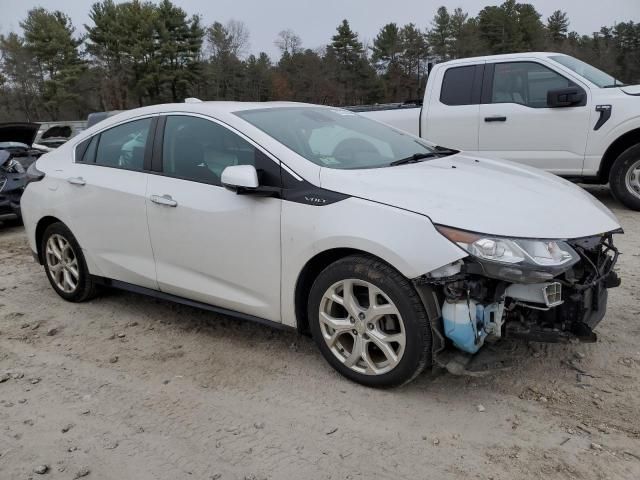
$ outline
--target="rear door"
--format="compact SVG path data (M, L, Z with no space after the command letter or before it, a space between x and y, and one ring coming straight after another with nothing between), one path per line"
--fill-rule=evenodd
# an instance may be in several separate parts
M162 135L158 135L154 153L154 167L159 171L150 177L147 192L148 223L156 262L159 288L164 292L274 321L280 321L280 199L236 194L221 186L220 177L225 167L233 165L254 165L258 171L261 185L279 187L281 182L279 163L238 133L207 117L180 114L167 116Z
M533 61L486 64L483 94L483 103L480 107L479 136L480 151L486 155L514 161L547 170L560 175L580 175L582 171L589 125L590 113L586 102L580 106L561 108L548 108L547 103L548 90L579 86L589 95L589 90L542 64Z
M101 132L81 143L75 149L75 161L65 175L66 180L60 188L68 189L63 198L68 198L68 224L94 267L91 273L149 288L157 288L154 262L147 224L145 197L148 175L145 171L145 158L150 165L152 131L157 120L154 116L129 121Z
M427 95L428 99L422 113L421 119L422 123L421 136L426 139L440 146L468 151L478 151L478 122L484 64L452 66L438 71L433 81L428 82L432 89Z

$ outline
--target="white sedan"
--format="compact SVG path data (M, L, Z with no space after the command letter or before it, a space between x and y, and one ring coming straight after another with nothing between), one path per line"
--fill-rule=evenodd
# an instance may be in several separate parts
M620 283L613 269L618 255L611 237L621 229L612 213L583 190L550 174L502 161L472 157L435 146L409 134L337 108L289 103L194 102L146 107L121 113L96 124L32 165L21 207L31 249L44 268L54 290L66 300L77 302L91 298L103 286L120 288L312 334L325 359L344 376L368 386L389 387L409 382L427 366L447 363L447 352L458 350L470 356L479 351L487 338L508 335L551 341L573 338L595 340L592 330L605 314L608 289Z

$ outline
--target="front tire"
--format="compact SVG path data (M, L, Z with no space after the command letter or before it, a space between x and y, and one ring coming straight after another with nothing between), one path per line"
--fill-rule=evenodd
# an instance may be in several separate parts
M620 155L613 164L610 174L610 187L613 194L617 199L627 207L634 210L640 210L640 144L629 148Z
M54 223L46 228L42 238L41 251L47 276L52 287L63 299L73 302L82 302L94 297L97 289L95 282L91 279L82 250L70 230L63 223Z
M385 388L398 386L410 382L431 363L431 330L427 312L413 285L397 271L384 262L366 255L353 255L337 261L321 272L311 288L308 306L308 314L313 338L326 360L342 375L365 386Z

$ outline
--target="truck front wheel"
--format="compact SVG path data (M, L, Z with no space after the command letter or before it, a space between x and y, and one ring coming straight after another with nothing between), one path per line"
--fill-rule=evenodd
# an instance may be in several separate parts
M613 194L619 201L629 208L640 211L640 144L631 147L625 151L617 158L612 167L609 178L610 187Z

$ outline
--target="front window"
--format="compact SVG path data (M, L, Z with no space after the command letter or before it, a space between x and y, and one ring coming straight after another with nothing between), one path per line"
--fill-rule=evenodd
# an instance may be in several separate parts
M609 88L617 86L624 86L624 84L610 75L600 70L595 67L573 57L565 55L559 55L555 56L551 56L550 58L560 64L568 68L577 74L601 88Z
M568 88L573 85L569 80L546 67L534 62L513 62L509 63L496 63L493 81L491 103L514 103L534 108L547 108L547 93L551 90Z
M225 127L206 119L183 115L172 115L167 118L164 132L162 161L164 174L175 178L221 186L221 175L226 167L238 165L253 165L258 172L261 185L280 186L280 175L279 166L247 141Z
M437 155L435 149L423 141L387 126L345 110L319 107L285 107L240 111L235 114L266 133L298 154L312 162L323 167L339 169L361 169L388 166L393 162L415 156Z

